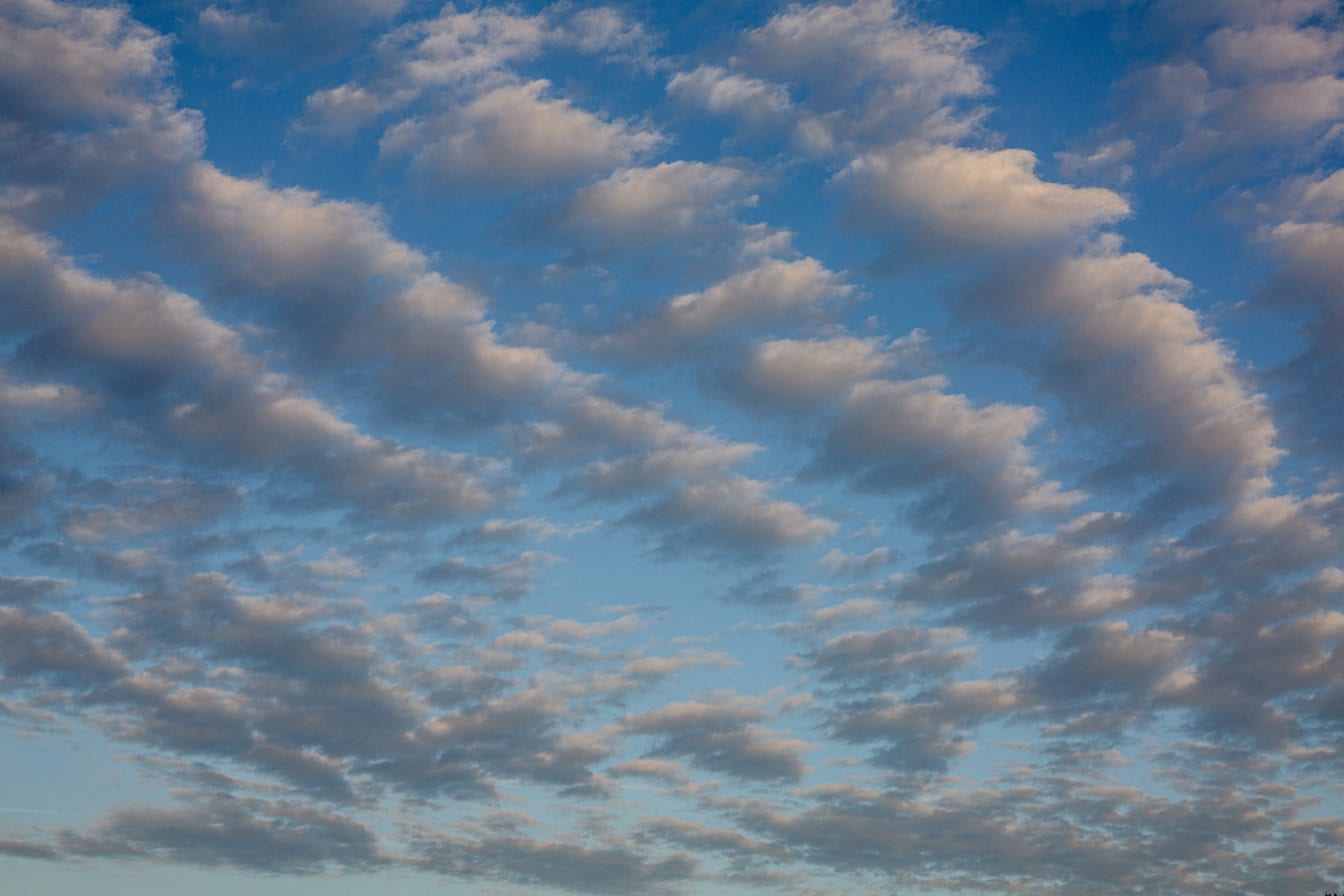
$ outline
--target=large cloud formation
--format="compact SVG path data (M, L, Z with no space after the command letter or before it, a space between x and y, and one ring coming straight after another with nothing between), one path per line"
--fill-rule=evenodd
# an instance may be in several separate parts
M0 712L9 790L0 811L0 870L39 891L111 873L153 893L158 866L189 866L224 887L267 890L302 876L358 875L391 886L675 895L733 890L1058 893L1325 892L1344 880L1340 774L1344 728L1344 410L1344 183L1338 170L1344 23L1332 2L1019 3L1009 10L1091 103L1085 124L1049 110L1056 84L1021 78L1014 26L963 6L876 0L665 12L647 4L457 7L374 0L123 5L72 0L0 0ZM1098 64L1056 51L1085 32Z

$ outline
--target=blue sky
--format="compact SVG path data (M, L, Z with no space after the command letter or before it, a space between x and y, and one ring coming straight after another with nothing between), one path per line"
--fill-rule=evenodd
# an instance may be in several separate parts
M0 0L0 756L0 878L26 893L277 893L728 894L1325 892L1344 885L1344 406L1344 92L1342 11L1329 0L1034 0L440 5L420 0L162 0L131 4Z

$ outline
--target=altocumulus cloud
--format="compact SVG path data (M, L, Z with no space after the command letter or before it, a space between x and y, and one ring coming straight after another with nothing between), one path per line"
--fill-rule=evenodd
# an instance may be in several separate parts
M677 8L617 1L470 5L371 0L175 4L0 0L0 711L7 790L0 816L0 873L41 892L112 877L154 894L171 866L215 887L277 892L302 876L419 890L684 894L734 892L1307 893L1344 885L1344 469L1344 410L1344 176L1337 170L1344 115L1344 20L1332 1L959 4L863 0Z

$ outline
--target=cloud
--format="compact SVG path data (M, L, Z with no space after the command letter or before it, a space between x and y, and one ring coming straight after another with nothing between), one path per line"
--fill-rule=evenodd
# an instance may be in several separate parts
M462 107L428 118L408 119L389 129L379 143L384 154L410 156L412 170L432 183L515 188L535 188L557 184L620 166L658 146L662 139L658 132L625 122L609 121L573 105L566 99L548 99L549 82L539 80L522 84L501 86L479 96Z
M327 61L350 47L363 31L394 18L404 6L404 0L338 0L334 2L265 0L223 0L206 6L197 15L197 23L207 44L218 51L247 56L294 54L297 48L300 55L315 62Z
M65 413L86 409L93 401L92 397L78 388L58 383L43 382L35 383L15 382L0 368L0 407L13 417L26 414Z
M864 0L850 4L791 5L743 37L735 63L749 74L797 84L806 107L821 117L844 111L849 117L840 127L842 138L847 132L868 139L962 134L975 121L973 112L960 117L954 110L958 103L981 96L988 90L982 69L969 58L979 39L969 33L917 21L892 0Z
M386 34L374 45L366 76L309 94L298 127L300 131L345 135L391 112L409 106L427 95L433 97L446 90L463 97L518 80L514 67L533 58L546 49L565 49L584 54L599 54L616 60L643 64L653 49L651 39L641 24L614 7L576 8L558 3L530 16L511 6L461 10L448 3L433 17L411 21Z
M1154 628L1133 632L1124 620L1116 620L1079 628L1063 637L1050 658L1029 673L1027 686L1055 711L1066 712L1068 707L1085 705L1094 709L1123 708L1134 701L1141 706L1154 699L1176 697L1191 681L1193 675L1182 667L1188 656L1186 639L1175 633Z
M661 547L664 552L741 552L750 553L820 540L834 533L837 524L823 517L812 515L795 503L770 499L767 483L739 476L690 484L677 489L657 503L639 508L627 515L625 520L658 529L671 530L662 538Z
M933 606L957 607L952 616L962 624L984 627L1024 628L1064 626L1126 610L1142 602L1140 592L1131 578L1100 571L1117 553L1115 548L1094 543L1087 516L1047 534L1025 535L1015 530L970 544L922 563L894 589L904 599Z
M669 94L685 102L699 106L712 113L739 117L749 126L776 126L788 122L797 114L786 85L731 72L719 66L702 65L693 70L679 72L668 82L667 90Z
M972 525L987 525L1019 513L1056 513L1077 502L1082 495L1062 491L1058 483L1042 480L1023 441L1041 420L1038 408L999 403L975 408L965 396L944 392L945 381L938 376L906 381L868 380L852 386L844 397L838 417L808 471L813 475L848 476L860 488L875 491L926 491L911 510L911 516L934 529L957 529Z
M1161 155L1185 165L1211 159L1220 161L1214 175L1253 171L1253 165L1289 143L1297 143L1299 152L1320 153L1330 141L1329 134L1344 109L1344 82L1338 75L1344 48L1337 31L1338 10L1326 4L1213 5L1202 12L1181 9L1179 4L1155 4L1151 16L1178 46L1167 48L1169 57L1137 70L1116 84L1116 98L1124 124L1143 126L1142 136L1170 149Z
M577 107L566 97L554 97L550 81L522 77L513 67L552 47L639 63L648 56L652 44L640 25L609 6L578 10L560 4L529 16L514 9L458 10L449 3L437 17L406 23L379 41L370 76L318 91L308 97L304 116L295 124L299 132L349 133L394 111L405 115L384 130L379 144L385 157L409 157L411 171L425 183L457 189L513 190L553 186L625 165L663 144L662 134L644 124L608 118Z
M1126 217L1131 209L1125 199L1110 190L1095 187L1081 188L1043 181L1035 175L1036 157L1026 150L966 149L952 146L899 143L856 157L836 178L851 198L845 214L853 224L873 231L905 230L914 244L945 248L1011 247L1064 240Z
M900 558L891 548L879 546L863 554L849 554L837 548L831 550L819 560L819 565L833 575L848 576L862 575L890 565Z
M0 14L0 38L9 49L0 65L0 111L8 122L0 132L0 162L6 167L6 184L0 192L0 210L35 221L87 206L113 189L139 182L153 182L198 155L204 142L200 114L176 108L176 94L166 81L171 69L170 40L131 19L126 9L117 6L93 7L34 0L29 3L8 5Z
M73 584L69 581L45 576L0 576L0 603L11 608L21 608L26 605L36 605L57 597L67 590Z
M5 88L0 102L9 114L21 120L44 119L48 122L67 123L90 119L127 120L141 110L144 95L161 89L161 80L169 65L168 39L129 19L123 9L82 8L41 0L10 7L0 27L10 51L0 66L0 82Z
M525 551L499 564L475 564L460 556L450 557L424 568L418 575L420 581L437 586L449 585L461 582L482 584L493 589L492 596L501 599L516 599L531 591L535 583L537 567L558 561L556 556L534 551Z
M1198 314L1183 302L1189 285L1138 252L1121 252L1117 240L1104 238L1085 253L1020 264L966 293L963 310L968 316L1025 334L1031 328L1030 342L1006 339L1020 364L1029 358L1045 387L1063 399L1072 414L1113 437L1111 455L1101 459L1097 476L1099 483L1151 483L1157 477L1180 477L1170 501L1197 506L1202 502L1250 498L1264 492L1281 453L1265 398L1251 389L1227 347L1213 336ZM1043 328L1052 338L1039 339Z
M774 737L753 724L768 719L767 712L741 699L714 703L692 701L682 702L626 717L620 725L627 734L651 736L655 738L650 758L685 757L701 768L752 780L798 781L810 770L800 755L808 745L796 739Z
M673 350L680 344L709 337L737 327L799 317L826 303L841 299L853 292L853 287L842 282L841 277L811 257L790 260L768 258L702 291L682 294L670 298L653 314L625 329L601 340L599 347L638 357L655 357Z
M138 479L118 482L89 483L81 489L82 495L95 500L66 514L62 522L62 531L69 538L82 543L99 543L171 527L178 531L237 509L245 493L243 488L168 479Z
M569 842L533 840L521 837L489 836L473 839L426 831L417 836L415 846L418 863L424 868L457 877L497 879L519 884L542 884L585 893L625 893L632 884L643 892L660 893L692 877L697 863L687 853L674 853L661 857L646 854L623 842L607 842L588 846Z
M325 868L366 869L383 863L373 830L354 819L283 802L206 793L180 809L147 805L116 808L86 833L63 829L58 842L67 855L95 858L166 859L175 862L210 866L223 865L273 873L314 873Z
M618 777L647 777L673 784L682 784L688 779L679 764L667 760L642 758L627 761L613 766L608 770L611 775Z
M883 691L923 679L944 677L970 662L976 656L976 648L969 646L951 648L944 646L966 638L967 632L954 628L925 629L902 626L875 631L855 631L835 636L817 648L799 655L798 661L807 667L818 671L822 681L846 691Z
M766 402L784 409L808 409L821 406L842 395L855 385L917 360L927 341L924 333L917 331L907 336L884 343L876 339L844 335L810 339L776 339L754 345L742 366L730 375L729 386L751 402Z
M1262 290L1265 299L1272 303L1305 308L1310 317L1302 331L1306 342L1304 350L1282 367L1280 374L1289 386L1290 394L1284 402L1294 436L1313 450L1333 454L1344 431L1344 417L1318 412L1329 400L1344 359L1344 293L1339 287L1344 270L1339 253L1344 247L1344 226L1332 220L1289 220L1265 228L1261 236L1283 261ZM1299 205L1331 203L1329 188L1334 182L1327 180L1306 184Z
M745 193L758 179L747 170L724 165L675 160L650 167L622 167L604 179L578 189L561 210L555 225L562 233L599 254L625 251L676 238L704 239L712 232L736 229L730 214L736 207L750 204L753 199Z
M115 762L162 799L121 805L93 787L88 821L41 830L21 807L0 808L0 854L110 870L192 864L207 873L441 875L457 886L657 894L700 888L1198 892L1210 882L1263 896L1333 887L1344 837L1327 798L1344 730L1344 500L1336 467L1342 183L1329 167L1340 59L1339 12L1323 0L1154 2L1061 24L1023 7L1041 47L1111 21L1127 41L1089 40L1088 77L1127 72L1115 91L1117 123L1089 135L1039 130L1015 70L990 110L988 70L1004 39L929 23L892 0L817 3L743 12L556 6L423 7L394 0L219 0L162 16L123 3L0 1L0 236L0 719L39 755L53 737ZM1168 225L1250 170L1216 207L1239 210L1277 267L1254 295L1262 318L1227 317L1241 356L1197 308L1201 258L1229 250L1223 227L1206 247L1167 240L1161 264L1102 231L1131 214L1127 196L1047 179L1035 156L986 129L1007 120L1067 174L1132 188L1136 238ZM855 265L868 240L906 249L900 273ZM1162 169L1190 175L1176 199L1156 197ZM655 26L678 35L676 56L658 57ZM834 230L837 210L862 229L859 243ZM228 108L256 111L242 142Z
M956 759L973 751L975 746L967 735L984 719L1016 710L1024 700L1013 682L1000 680L952 681L937 685L907 701L888 694L881 694L833 707L826 718L830 736L842 742L852 744L877 744L880 749L870 757L874 764L905 774L945 773ZM936 671L939 663L933 662L929 671ZM893 670L889 668L883 672L889 676Z
M93 688L107 685L129 672L127 661L114 649L99 640L90 637L82 626L65 613L40 613L9 606L0 606L0 644L4 649L0 668L3 668L6 682L30 681L47 682L58 688L73 689Z

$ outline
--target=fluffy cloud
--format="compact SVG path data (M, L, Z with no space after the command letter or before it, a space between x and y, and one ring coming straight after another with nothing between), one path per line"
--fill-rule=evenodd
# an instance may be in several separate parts
M501 86L472 100L461 108L430 118L409 119L389 129L380 142L384 154L410 156L412 169L432 182L524 188L560 183L622 165L657 146L662 140L658 133L623 122L607 120L572 105L568 100L547 98L548 81Z
M815 474L848 476L861 488L876 491L930 491L920 496L908 515L934 529L955 530L978 524L985 526L1019 513L1058 513L1083 497L1063 490L1057 482L1042 481L1024 441L1041 419L1037 408L999 404L976 408L964 396L946 392L941 377L903 381L868 380L853 386L845 396L841 411L810 470Z
M257 0L224 0L220 3L211 3L199 12L197 20L205 38L216 49L245 56L299 52L315 61L326 61L350 46L360 33L371 26L391 20L405 5L404 0L337 0L333 2Z
M1102 188L1079 188L1040 180L1034 172L1036 159L1028 150L1001 150L967 149L946 145L923 146L903 142L857 157L838 176L839 182L852 196L847 212L853 222L870 230L893 226L907 231L913 244L940 247L1009 247L1067 239L1129 215L1129 205L1121 196Z
M619 169L604 179L579 189L561 211L558 226L564 233L600 252L646 246L659 241L689 236L703 238L705 230L726 229L732 208L749 200L744 191L755 181L751 174L738 168L695 162L664 162L652 167Z
M755 780L797 781L809 770L800 755L807 745L796 739L774 737L752 724L768 719L768 713L748 701L739 700L711 703L692 701L677 703L628 717L621 724L627 734L654 736L655 740L651 757L683 756L702 768Z
M1116 122L1092 133L1021 91L1038 59L1011 61L992 101L987 67L1003 43L921 19L933 6L862 0L743 11L557 6L426 9L394 0L221 0L169 15L103 2L0 1L0 283L0 724L13 731L16 796L2 818L0 854L34 877L192 864L218 882L245 874L441 876L449 887L664 893L707 888L1194 892L1217 884L1266 896L1334 886L1344 834L1328 803L1344 729L1344 501L1336 468L1341 182L1327 162L1338 114L1339 12L1324 0L1157 2L1062 23L1039 4L1020 9L1045 58L1101 22L1138 25L1121 44L1092 39L1078 96L1101 97L1115 71ZM56 739L121 767L145 804L90 787L86 821L48 820ZM1208 274L1228 228L1191 225L1212 208L1240 213L1276 268L1266 284ZM1133 197L1058 181L1017 143L1058 157L1063 174L1124 183ZM864 264L877 241L903 249L902 265ZM1252 328L1232 305L1242 287L1262 316ZM657 32L677 33L677 57L657 57ZM1121 221L1138 254L1101 231ZM1213 208L1199 204L1250 170Z
M728 329L800 316L825 302L841 298L852 292L852 288L812 257L790 260L767 258L752 268L741 271L702 291L677 295L667 300L655 313L602 341L602 347L637 356L650 357L676 348L678 343L704 338Z
M1189 285L1138 252L1121 252L1117 240L1103 239L1086 253L1024 264L967 293L964 309L976 317L1032 335L1028 341L1045 348L1033 361L1045 385L1092 425L1117 436L1113 455L1104 459L1098 472L1100 482L1142 482L1156 476L1179 476L1179 490L1185 501L1252 498L1269 487L1269 474L1282 454L1264 397L1252 391L1227 348L1210 333L1196 312L1182 302ZM1025 342L1007 341L1024 357L1032 351Z
M922 333L917 332L884 345L877 340L848 336L838 336L814 339L776 339L754 346L745 364L732 375L732 386L749 400L768 403L788 409L813 408L844 393L857 383L874 378L918 355L925 341Z
M789 7L744 36L736 62L749 73L798 84L808 108L823 116L845 110L847 120L838 124L843 138L847 132L866 139L886 137L949 135L964 132L974 116L959 117L954 111L955 103L982 95L987 89L982 70L968 56L979 40L969 33L916 21L892 0L862 0L856 3Z

